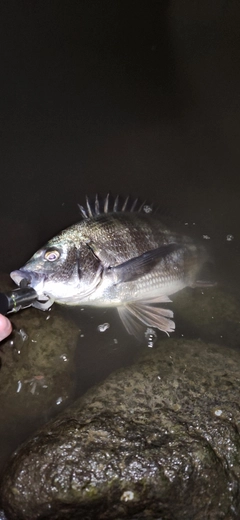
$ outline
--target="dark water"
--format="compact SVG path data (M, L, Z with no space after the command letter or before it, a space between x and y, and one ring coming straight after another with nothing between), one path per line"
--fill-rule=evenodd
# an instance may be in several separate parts
M10 1L1 5L1 145L0 235L1 241L0 272L7 273L23 264L37 248L57 232L80 218L77 203L83 203L85 194L130 193L168 208L189 224L196 234L209 235L216 262L216 277L225 288L239 297L239 262L240 242L239 235L240 155L239 140L240 106L239 101L240 71L239 67L240 51L239 35L240 7L237 2L205 1L196 3L189 0L137 2L114 1L40 2ZM132 361L141 349L120 330L120 326L112 315L87 311L78 316L74 310L74 319L80 323L85 333L76 358L76 367L83 367L77 386L79 394L114 369ZM97 324L111 321L111 328L103 334L96 333Z

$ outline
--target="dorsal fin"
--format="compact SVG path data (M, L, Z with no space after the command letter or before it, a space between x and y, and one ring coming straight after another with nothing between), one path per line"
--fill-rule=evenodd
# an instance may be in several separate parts
M97 216L104 214L122 212L142 212L146 214L153 212L153 206L146 203L146 201L143 202L137 198L133 200L130 196L123 198L118 195L114 199L109 192L103 200L97 193L92 201L87 195L86 197L86 208L80 204L78 204L83 219L91 219Z

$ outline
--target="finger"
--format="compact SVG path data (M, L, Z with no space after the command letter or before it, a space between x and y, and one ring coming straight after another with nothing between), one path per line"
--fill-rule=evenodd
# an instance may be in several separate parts
M12 330L12 326L10 321L4 316L0 314L0 341L4 339L10 334Z

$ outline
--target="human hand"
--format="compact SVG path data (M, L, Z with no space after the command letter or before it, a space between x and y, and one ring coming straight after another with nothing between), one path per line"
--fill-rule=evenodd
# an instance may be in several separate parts
M0 341L1 341L7 337L12 331L12 327L11 323L8 318L0 314Z

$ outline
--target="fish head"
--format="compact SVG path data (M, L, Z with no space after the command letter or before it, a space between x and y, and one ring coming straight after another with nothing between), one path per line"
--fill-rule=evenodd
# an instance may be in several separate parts
M73 305L78 303L91 294L100 282L102 268L100 262L93 254L86 244L79 242L78 244L67 234L62 234L55 237L35 253L25 265L18 270L13 271L10 275L13 281L18 285L24 280L36 291L40 300L48 299L62 303L69 303Z

